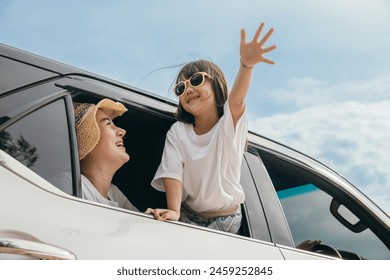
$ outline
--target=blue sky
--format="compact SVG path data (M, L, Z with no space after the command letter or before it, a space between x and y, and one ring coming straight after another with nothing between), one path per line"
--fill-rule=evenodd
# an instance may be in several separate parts
M67 1L43 0L26 1L18 0L0 0L0 41L4 43L136 86L172 99L171 85L179 68L174 66L196 59L208 58L217 63L225 73L231 87L239 65L239 51L240 29L245 28L250 39L262 21L266 23L265 29L273 27L275 31L269 42L279 47L267 57L275 61L275 65L258 65L254 70L253 79L247 100L250 129L288 145L318 159L348 179L370 197L388 213L390 213L390 38L390 3L385 0L294 0L277 0L273 1L253 0L230 1L216 0L210 1L160 0L128 1L123 0L103 1L71 0Z

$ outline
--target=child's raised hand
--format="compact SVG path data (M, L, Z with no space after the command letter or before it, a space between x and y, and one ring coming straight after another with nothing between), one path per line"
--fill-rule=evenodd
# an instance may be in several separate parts
M268 40L273 32L274 28L271 28L263 38L259 41L260 35L264 26L264 23L261 23L252 41L246 43L246 34L244 29L241 29L240 55L241 64L246 68L253 68L255 64L262 62L270 64L274 64L274 61L268 59L263 57L263 55L274 50L276 47L276 45L273 45L270 47L263 48L263 46Z

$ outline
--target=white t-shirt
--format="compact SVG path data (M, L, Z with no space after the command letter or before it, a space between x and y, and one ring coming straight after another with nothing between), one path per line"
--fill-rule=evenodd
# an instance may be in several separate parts
M167 133L164 149L161 162L151 183L154 188L161 191L165 191L163 178L172 178L181 181L183 185L182 200L193 210L198 212L213 211L226 209L244 202L245 196L240 183L241 169L241 165L247 139L248 123L245 113L241 116L234 129L233 118L227 101L224 107L224 114L212 130L202 135L198 135L194 132L193 125L181 122L175 122Z
M108 199L104 198L97 190L87 177L82 174L81 173L82 194L82 198L93 201L116 207L118 207L131 210L138 211L136 207L132 205L125 195L121 192L119 188L113 184L111 184L108 193Z

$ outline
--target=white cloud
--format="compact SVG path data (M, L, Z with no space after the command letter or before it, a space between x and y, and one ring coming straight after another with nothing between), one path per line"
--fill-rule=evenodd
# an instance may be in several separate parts
M267 94L267 99L279 105L287 105L290 109L301 109L315 106L335 104L334 106L339 106L338 103L343 102L357 100L360 102L376 102L384 100L389 100L390 84L390 76L386 76L365 81L351 81L338 84L329 84L328 82L308 77L291 79L287 82L287 88L269 91Z
M389 170L390 162L390 101L384 101L367 103L349 102L319 105L288 114L283 114L254 120L250 122L250 129L292 147L321 161L348 179L381 206L385 211L390 212L390 174Z

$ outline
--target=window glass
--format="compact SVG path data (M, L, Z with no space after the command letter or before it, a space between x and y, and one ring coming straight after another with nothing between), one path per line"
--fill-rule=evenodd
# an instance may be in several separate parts
M48 77L55 76L55 74L32 66L15 61L2 57L0 57L0 65L3 67L0 67L0 94L13 89Z
M58 100L26 116L9 127L0 133L0 148L56 186L66 192L72 194L71 166L70 149L67 120L64 100Z
M346 253L351 252L365 259L390 259L390 252L380 239L368 228L359 233L353 232L338 221L330 212L330 207L333 196L329 193L322 190L315 180L324 183L319 177L317 179L303 169L281 160L276 160L269 156L262 157L272 180L287 219L295 245L307 240L314 240L319 239L324 244ZM339 209L348 221L355 223L359 220L351 211L344 206ZM326 190L336 189L336 187L330 187Z

